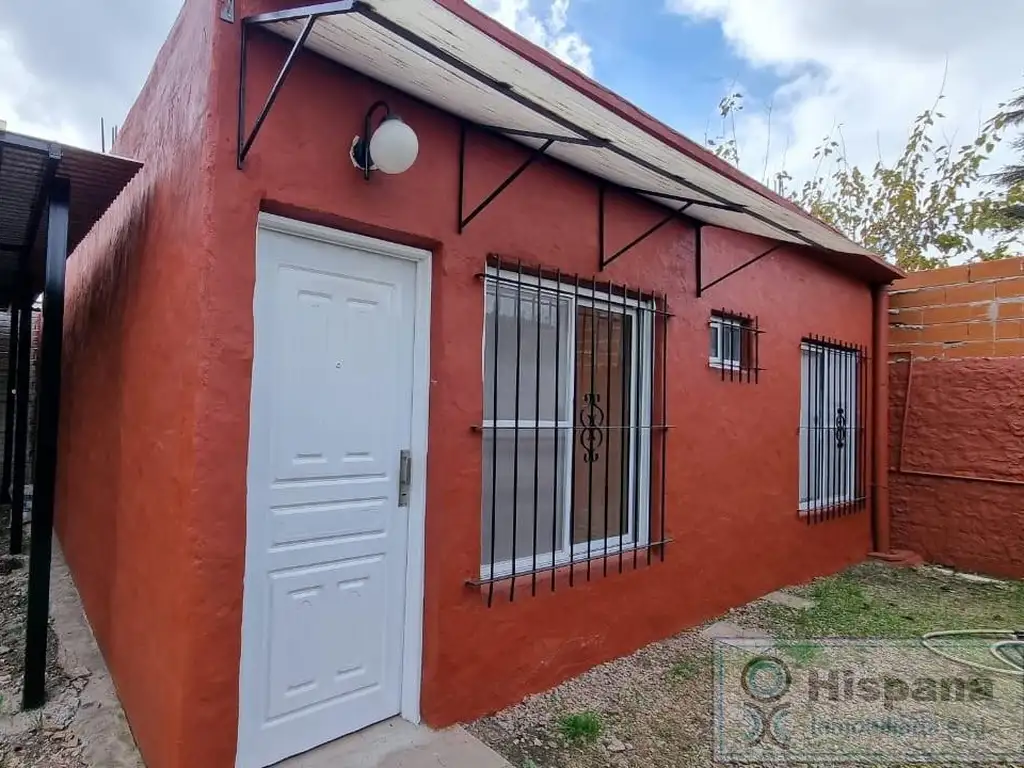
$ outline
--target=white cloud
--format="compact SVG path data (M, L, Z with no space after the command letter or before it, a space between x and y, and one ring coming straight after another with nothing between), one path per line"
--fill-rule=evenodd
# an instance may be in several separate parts
M531 0L470 0L471 3L504 25L536 44L547 49L556 56L587 75L593 75L592 49L579 33L568 28L568 13L571 0L540 0L539 4ZM546 5L546 12L535 10L535 5Z
M7 120L9 130L97 149L100 145L100 121L103 117L108 125L121 122L142 86L183 0L105 0L86 2L79 0L0 0L0 119Z
M958 144L973 139L982 121L1024 81L1024 2L1002 2L998 8L949 0L666 0L668 9L688 17L716 21L734 52L756 68L767 68L785 81L765 103L748 103L737 124L743 169L760 179L763 175L768 136L768 110L771 106L771 148L768 165L769 176L783 166L799 181L814 172L813 150L836 125L840 126L851 162L872 165L880 152L889 161L902 147L914 116L933 104L946 75L941 111L948 116L942 128Z

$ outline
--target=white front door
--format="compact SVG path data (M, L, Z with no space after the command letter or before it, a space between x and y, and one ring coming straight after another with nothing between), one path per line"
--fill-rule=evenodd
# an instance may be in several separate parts
M414 372L417 306L417 262L374 249L375 241L351 236L333 242L261 225L257 241L257 272L254 305L255 331L249 457L238 752L238 768L260 768L401 713L408 546L408 503L400 498L400 455L413 450Z

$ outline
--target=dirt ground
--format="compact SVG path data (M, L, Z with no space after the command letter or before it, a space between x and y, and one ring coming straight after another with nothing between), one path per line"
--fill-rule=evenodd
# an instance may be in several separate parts
M37 712L21 712L21 688L24 665L24 634L27 603L28 556L9 556L9 530L0 529L0 768L87 768L81 757L83 748L68 728L77 707L78 696L87 683L87 677L70 678L59 662L57 639L51 626L48 636L47 707ZM0 518L6 519L8 511L0 508ZM29 543L26 537L25 550L27 554Z
M469 729L519 768L698 768L717 765L712 758L712 642L699 627L594 669L547 692L473 724ZM850 638L919 638L925 631L996 627L1024 628L1024 582L996 583L970 580L932 568L901 569L869 562L838 575L785 590L787 594L810 601L810 607L797 608L762 599L720 617L741 628L781 638L845 637ZM928 763L934 768L945 764Z

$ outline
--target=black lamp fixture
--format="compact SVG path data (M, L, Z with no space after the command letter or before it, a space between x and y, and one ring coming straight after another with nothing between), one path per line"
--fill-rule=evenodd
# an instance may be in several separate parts
M362 171L365 179L369 180L371 171L377 170L390 175L403 173L413 165L418 155L418 139L414 130L393 113L386 102L378 101L371 106L365 115L363 134L354 138L351 148L350 157L355 167ZM384 109L384 117L371 134L371 126L374 113L381 109Z

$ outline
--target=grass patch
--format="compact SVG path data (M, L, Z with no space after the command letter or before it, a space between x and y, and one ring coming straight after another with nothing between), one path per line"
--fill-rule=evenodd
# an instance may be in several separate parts
M592 743L596 742L602 731L602 723L598 714L592 711L584 711L584 712L568 714L561 716L558 721L559 730L564 738L569 742L575 744Z
M699 670L699 663L693 659L683 659L673 664L669 671L669 677L675 681L687 681L695 677Z
M798 667L805 667L819 657L823 653L822 648L819 644L800 642L790 644L786 645L781 648L781 653L794 661Z
M987 627L1010 628L1024 626L1024 583L984 584L975 583L926 569L899 569L877 563L866 563L838 575L817 580L801 589L801 595L813 601L813 606L802 611L772 604L761 604L757 619L764 628L782 637L799 638L835 637L866 638L917 638L928 631Z

